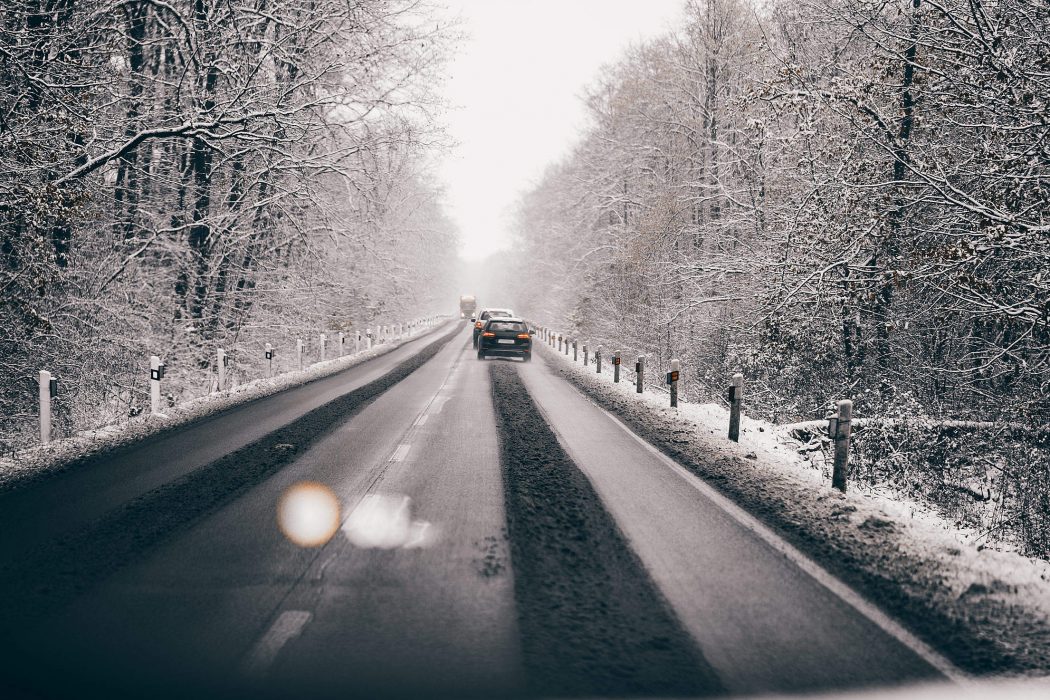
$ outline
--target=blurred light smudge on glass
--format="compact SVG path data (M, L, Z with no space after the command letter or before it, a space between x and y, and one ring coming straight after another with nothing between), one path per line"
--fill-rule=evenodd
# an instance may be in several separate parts
M306 481L297 483L286 490L279 500L277 518L280 529L289 540L302 547L318 547L326 544L339 527L340 519L340 504L333 492L325 485L315 482Z

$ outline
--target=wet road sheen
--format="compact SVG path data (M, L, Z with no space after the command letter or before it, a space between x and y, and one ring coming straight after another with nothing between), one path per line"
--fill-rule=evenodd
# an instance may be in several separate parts
M273 414L301 401L315 408L384 375L426 343L321 388L321 398L299 391L283 403L251 405L211 427L224 435L219 445L171 455L137 491L170 509L214 502L75 591L75 595L5 636L7 695L103 695L309 697L477 697L693 694L839 688L935 677L933 670L701 498L540 362L476 361L465 324L434 356L303 444L264 444L280 465L226 498L208 501L201 482L174 501L165 482L194 473L209 456L238 471L229 454L251 440L235 435L243 427L255 439L272 430ZM114 503L99 496L59 518L66 529L119 506L113 496L134 460L125 454L90 476L69 477L20 496L17 507L62 509L70 488L98 483ZM302 484L334 506L277 517L284 497ZM47 574L23 585L48 588ZM532 456L511 469L518 453ZM314 535L324 544L300 545Z

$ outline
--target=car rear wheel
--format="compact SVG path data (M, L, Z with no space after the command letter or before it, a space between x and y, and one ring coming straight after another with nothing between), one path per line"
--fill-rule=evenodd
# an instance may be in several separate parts
M531 362L532 357L531 354L524 354L522 359L526 362Z
M477 355L477 360L481 360L485 359L485 352L479 349Z

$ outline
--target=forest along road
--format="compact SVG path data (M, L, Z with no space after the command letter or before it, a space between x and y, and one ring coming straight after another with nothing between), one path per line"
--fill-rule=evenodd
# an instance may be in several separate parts
M123 695L156 696L347 697L348 691L383 697L696 696L883 686L942 678L937 659L903 641L802 569L553 373L539 356L533 364L474 358L468 325L441 343L440 332L330 388L329 401L284 426L275 407L255 402L208 433L202 423L142 448L156 474L112 505L88 497L94 518L57 539L33 537L40 545L16 559L4 556L0 693L7 697ZM309 483L321 483L341 506L320 546L299 546L303 532L276 517L282 498ZM89 476L70 475L22 493L24 513L43 520L66 508L79 510L68 485ZM5 545L31 532L5 515ZM111 478L119 482L133 467L117 458ZM312 401L295 389L287 401Z

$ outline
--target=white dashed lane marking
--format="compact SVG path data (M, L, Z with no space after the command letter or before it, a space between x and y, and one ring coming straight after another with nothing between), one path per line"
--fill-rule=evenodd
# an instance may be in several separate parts
M401 462L406 458L411 448L411 444L400 444L390 458L389 462Z
M266 633L258 641L246 659L243 666L244 671L248 676L263 676L276 659L282 648L292 639L298 636L313 616L309 611L292 610L283 612L279 615Z

